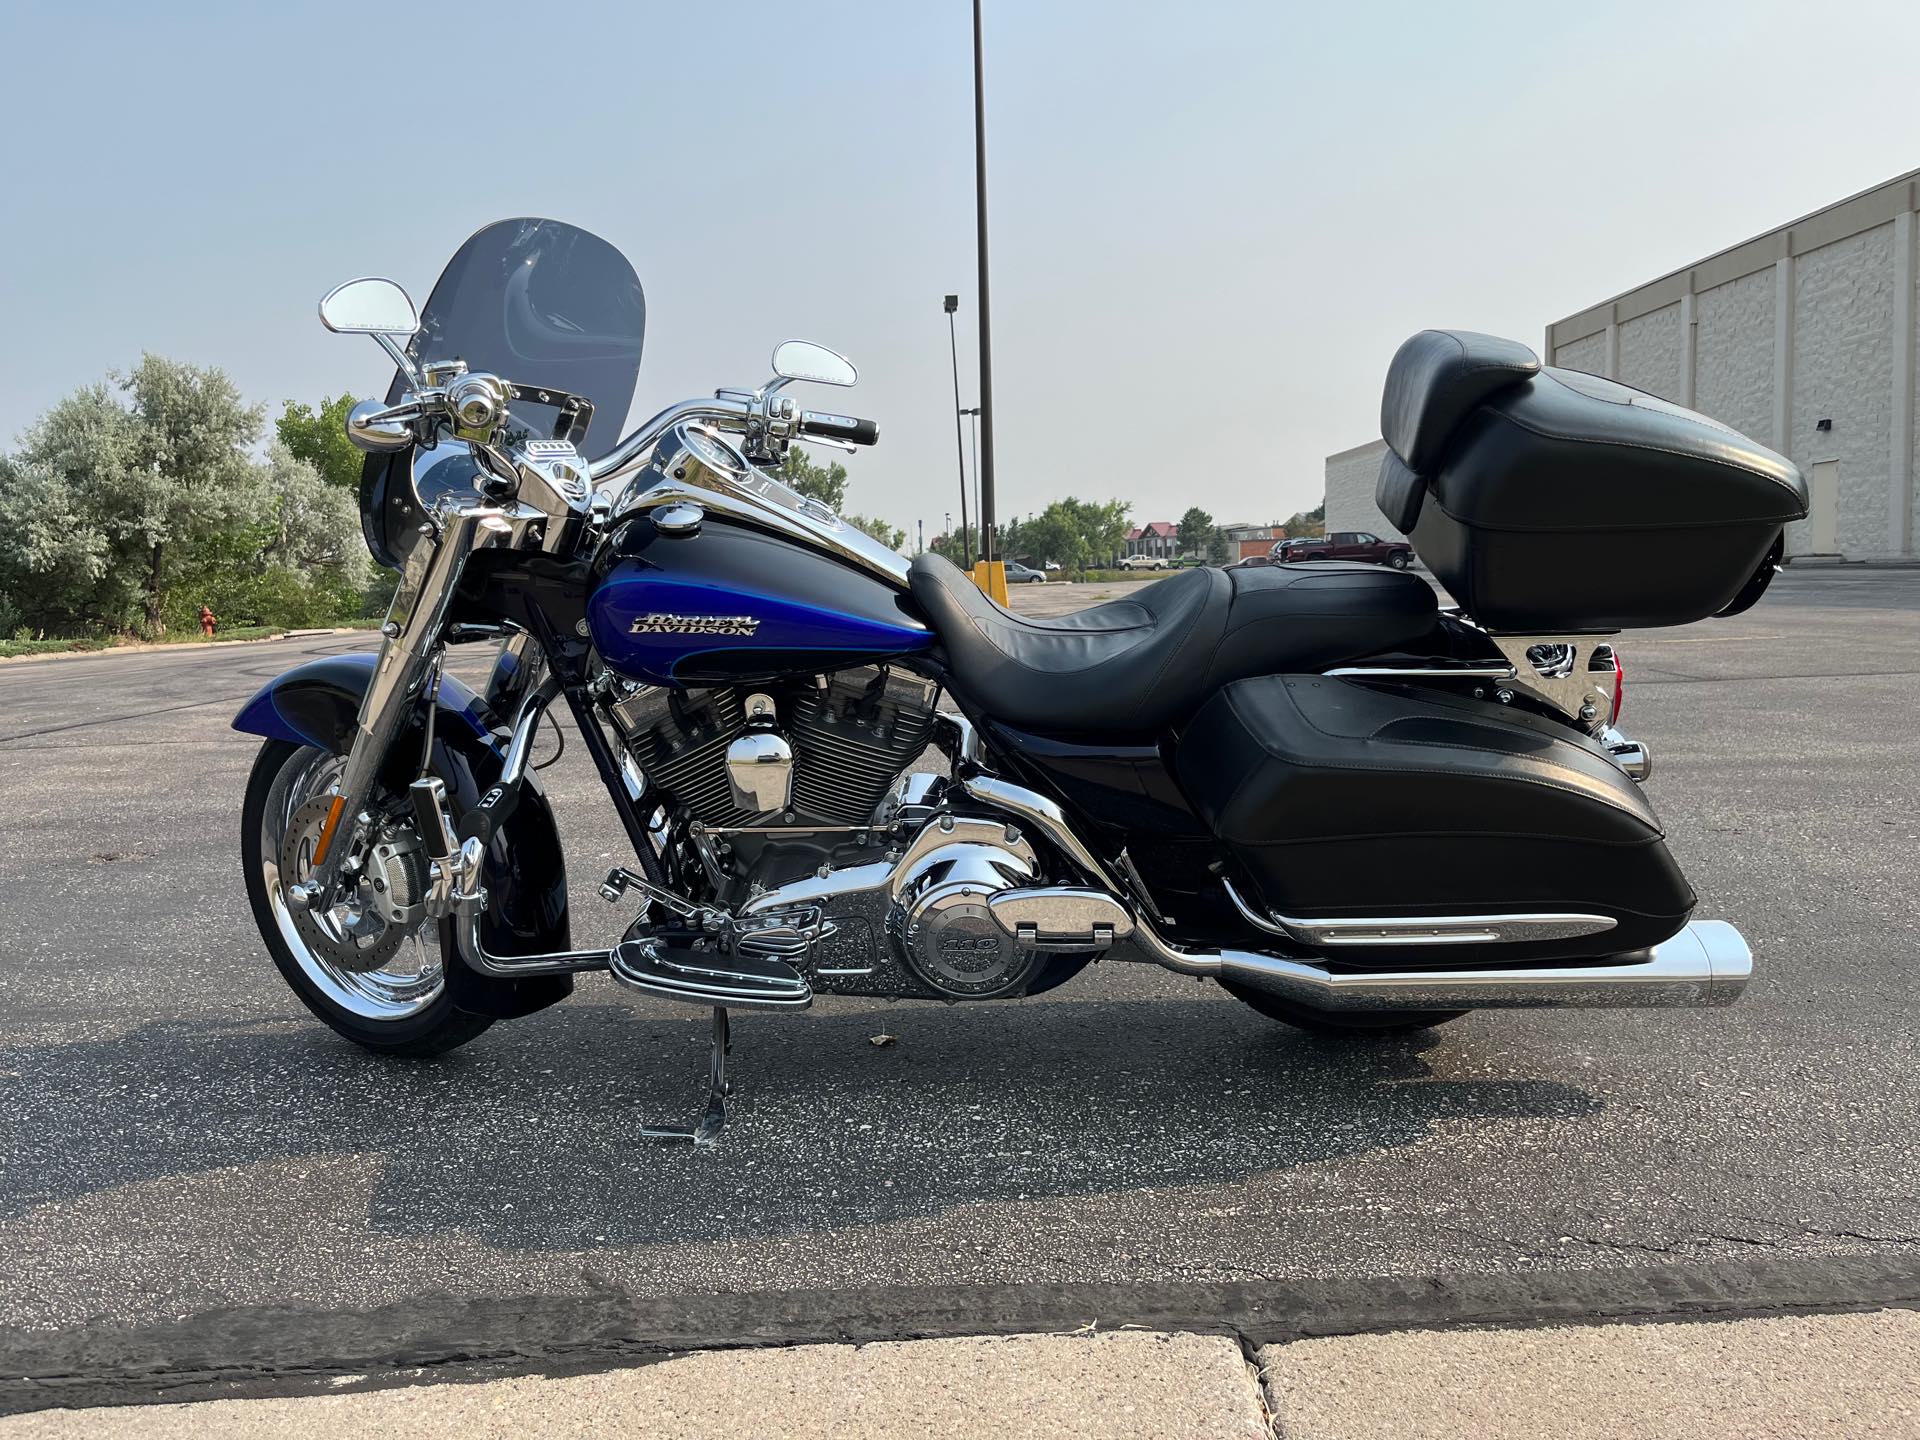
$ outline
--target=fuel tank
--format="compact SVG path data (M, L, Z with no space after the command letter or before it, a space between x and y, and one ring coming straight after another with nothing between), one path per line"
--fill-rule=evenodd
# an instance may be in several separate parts
M586 611L592 639L605 664L626 677L652 684L731 684L810 674L926 651L934 640L904 589L826 553L711 515L691 534L661 532L644 513L629 521L610 537L597 560Z

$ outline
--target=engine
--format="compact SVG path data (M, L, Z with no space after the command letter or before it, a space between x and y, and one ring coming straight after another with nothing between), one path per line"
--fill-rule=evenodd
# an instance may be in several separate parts
M865 828L899 774L924 751L931 737L938 685L901 668L875 665L778 685L691 690L641 689L611 707L640 771L708 831L775 828L804 834L810 827Z
M632 757L667 807L670 863L692 891L732 912L727 943L737 950L800 960L816 982L841 993L982 999L1019 992L1076 968L1132 928L1125 910L1102 893L1048 884L1033 844L1008 817L977 814L946 780L927 773L903 776L932 741L938 686L908 671L878 664L782 684L684 690L636 689L609 706Z

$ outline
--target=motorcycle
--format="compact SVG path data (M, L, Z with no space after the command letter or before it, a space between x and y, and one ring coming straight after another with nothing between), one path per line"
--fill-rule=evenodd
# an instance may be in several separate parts
M1625 682L1617 632L1737 613L1764 593L1808 493L1793 464L1710 420L1605 379L1544 367L1525 345L1463 332L1422 331L1393 358L1383 399L1380 504L1454 602L1417 573L1344 561L1191 569L1060 619L1013 614L938 555L904 559L782 483L777 470L794 442L872 446L873 421L798 405L792 386L855 384L853 364L808 341L777 345L767 382L677 404L606 444L594 417L625 416L640 368L646 301L633 267L605 240L553 220L515 219L481 229L453 257L422 313L392 280L349 281L319 304L327 329L372 336L397 364L388 395L353 407L346 429L366 457L360 500L368 548L401 576L377 653L320 657L267 683L233 722L262 739L241 823L246 886L263 939L289 985L323 1022L374 1052L434 1056L566 997L580 971L712 1011L712 1059L703 1118L647 1135L711 1145L724 1125L729 1008L803 1009L819 994L969 1001L1037 996L1107 956L1210 979L1273 1020L1347 1035L1408 1030L1488 1007L1696 1007L1729 1004L1749 981L1752 954L1732 924L1702 919L1643 790L1652 757L1619 729ZM561 833L529 758L555 702L564 705L632 845L598 893L638 911L612 948L572 949ZM451 649L498 647L479 691L444 669Z

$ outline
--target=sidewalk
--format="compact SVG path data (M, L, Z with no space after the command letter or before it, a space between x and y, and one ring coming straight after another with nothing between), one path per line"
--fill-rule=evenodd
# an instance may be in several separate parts
M336 1437L658 1437L662 1440L718 1440L722 1437L887 1440L909 1437L1099 1437L1103 1440L1260 1440L1440 1440L1551 1437L1555 1440L1750 1440L1869 1440L1920 1435L1920 1311L1729 1321L1391 1333L1305 1340L1262 1348L1257 1374L1234 1337L1136 1332L957 1339L697 1353L638 1368L578 1375L403 1386L297 1397L36 1413L0 1420L0 1437Z

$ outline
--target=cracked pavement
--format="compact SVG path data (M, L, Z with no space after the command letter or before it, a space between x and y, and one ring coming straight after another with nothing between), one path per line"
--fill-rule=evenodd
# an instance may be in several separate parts
M706 1018L585 976L574 998L431 1065L369 1058L311 1020L281 983L255 937L237 871L236 814L253 747L227 720L260 681L312 654L365 646L357 636L0 666L0 1355L85 1353L105 1333L166 1335L203 1320L231 1347L300 1316L449 1304L648 1305L691 1317L714 1297L767 1296L728 1321L770 1340L862 1295L900 1295L899 1316L978 1295L1094 1295L1180 1295L1227 1306L1249 1286L1311 1284L1323 1307L1382 1284L1511 1284L1514 1296L1573 1295L1630 1271L1719 1275L1728 1265L1790 1265L1805 1304L1847 1304L1862 1264L1920 1267L1920 1030L1912 967L1920 946L1920 571L1790 570L1757 609L1731 620L1624 638L1628 731L1654 747L1652 795L1707 916L1734 920L1755 946L1758 978L1738 1006L1710 1012L1482 1013L1420 1038L1329 1042L1272 1025L1215 988L1140 965L1105 962L1038 1000L959 1007L827 999L802 1016L740 1015L735 1030L736 1103L723 1149L706 1155L639 1144L640 1124L691 1115L701 1094ZM593 898L593 881L621 857L618 829L576 744L548 776L567 842L580 938L616 935L625 916ZM1061 608L1127 587L1046 587L1015 602Z

